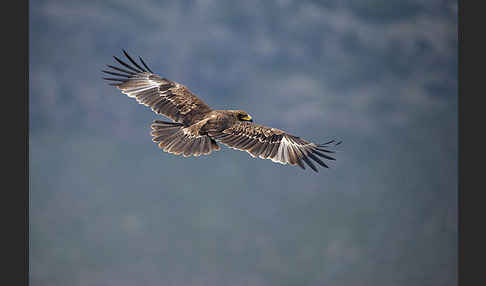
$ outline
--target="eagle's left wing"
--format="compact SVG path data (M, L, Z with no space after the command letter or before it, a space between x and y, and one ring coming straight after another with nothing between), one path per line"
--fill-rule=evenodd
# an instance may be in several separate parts
M144 67L138 64L123 50L124 54L133 65L130 65L116 57L113 58L124 67L123 68L110 65L106 65L112 70L103 70L103 72L117 77L104 77L105 80L112 81L111 85L115 86L128 96L134 98L140 103L151 108L155 113L163 115L177 122L182 123L186 126L192 125L202 119L205 114L209 113L212 109L183 85L159 76L151 71L144 61L140 58L141 63Z
M337 145L342 142L336 142L333 140L323 144L317 145L281 130L260 125L249 122L238 121L229 128L222 131L210 131L209 135L217 141L222 143L234 149L248 152L251 156L263 159L268 159L282 164L299 165L301 168L306 169L302 161L308 164L314 171L319 172L310 158L322 166L328 168L328 167L319 157L330 160L336 160L333 158L323 153L335 153L325 148L333 143Z

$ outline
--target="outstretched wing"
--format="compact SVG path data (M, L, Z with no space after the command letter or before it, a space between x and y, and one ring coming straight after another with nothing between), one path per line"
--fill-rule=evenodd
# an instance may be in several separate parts
M104 77L105 80L112 81L111 85L115 86L120 89L122 93L134 98L140 103L151 108L155 113L163 115L177 122L182 123L187 126L197 122L203 118L205 114L211 111L211 108L184 86L178 83L159 76L151 71L140 56L140 61L143 67L138 64L123 50L126 57L133 65L129 65L115 56L113 58L125 68L107 65L111 70L103 70L103 72L117 77L116 78Z
M217 141L235 149L248 152L251 156L263 159L268 159L283 164L298 165L305 170L304 162L308 164L314 171L319 172L311 159L327 169L328 167L319 157L330 160L335 160L335 159L323 153L335 153L325 148L332 144L337 145L341 143L333 140L323 144L317 145L281 130L251 123L238 121L233 126L222 131L217 131L209 132L209 135Z

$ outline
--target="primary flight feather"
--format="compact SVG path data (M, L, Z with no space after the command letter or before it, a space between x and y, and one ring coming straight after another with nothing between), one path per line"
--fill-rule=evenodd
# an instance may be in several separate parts
M166 152L186 157L193 156L208 155L220 149L219 142L234 149L248 152L251 156L270 160L283 164L297 165L305 170L305 163L317 172L316 163L324 167L328 167L323 159L336 160L327 154L335 152L328 149L332 144L335 146L341 143L333 140L323 144L315 144L281 130L253 123L252 117L247 113L241 110L216 110L212 109L182 84L164 78L152 72L140 56L140 64L131 58L127 52L123 50L124 54L132 65L125 62L115 56L114 58L122 67L107 65L109 69L102 72L116 77L103 77L113 86L117 87L124 94L135 99L140 103L151 108L155 113L170 118L173 122L154 120L151 126L152 141L158 143L159 148Z

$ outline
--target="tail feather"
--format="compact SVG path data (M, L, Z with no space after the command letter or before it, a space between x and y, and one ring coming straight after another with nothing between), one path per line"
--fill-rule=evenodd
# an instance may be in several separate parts
M152 123L151 127L152 129L151 135L153 136L152 141L155 142L160 142L169 137L170 137L176 133L182 128L184 127L184 125L180 123L167 122L158 120L156 120Z
M194 134L190 127L185 127L184 124L172 122L167 122L159 120L155 120L150 127L152 128L151 135L153 136L152 141L158 143L159 148L166 152L178 155L183 154L184 157L205 155L209 155L213 150L217 151L221 149L213 139L206 135Z

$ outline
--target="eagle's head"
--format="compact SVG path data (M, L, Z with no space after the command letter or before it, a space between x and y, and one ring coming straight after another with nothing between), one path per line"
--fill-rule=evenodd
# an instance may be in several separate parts
M239 121L244 121L253 122L253 120L251 116L246 112L241 110L230 110L234 117Z

